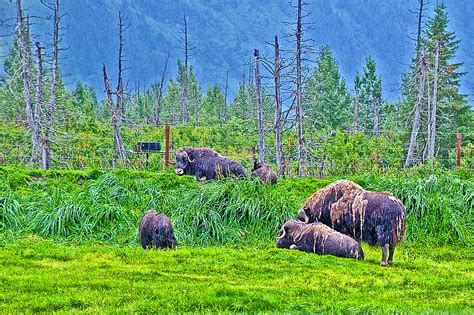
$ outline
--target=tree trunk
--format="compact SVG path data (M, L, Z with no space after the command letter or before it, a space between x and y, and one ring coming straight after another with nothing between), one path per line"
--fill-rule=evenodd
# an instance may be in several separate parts
M435 157L436 130L437 107L438 89L439 61L440 47L440 43L438 42L436 47L435 60L434 76L433 91L432 106L430 116L429 118L430 134L428 145L428 159L433 160Z
M425 77L424 62L418 62L419 66L419 71L417 71L418 82L417 87L418 92L417 99L414 112L413 124L410 139L409 146L405 162L403 167L408 167L412 166L414 153L416 147L418 134L420 125L422 102L423 101Z
M417 38L416 53L416 60L420 60L420 53L421 41L422 25L423 13L425 2L425 0L419 0L420 7L419 5L418 20Z
M162 105L161 103L162 99L164 82L167 68L167 66L170 54L168 53L165 63L165 64L161 77L160 81L159 90L156 96L157 98L156 102L157 101L154 113L154 123L156 127L160 126L161 123L160 118Z
M17 29L17 39L21 63L21 71L22 75L25 101L28 121L28 125L31 131L32 147L31 158L31 162L34 166L38 166L40 155L40 131L38 127L39 122L38 121L39 117L36 117L35 112L34 104L31 91L32 81L31 83L30 64L30 59L31 61L30 53L27 49L23 33L25 29L23 22L23 12L21 2L21 0L17 0L17 21L16 25ZM29 25L25 26L29 28Z
M264 129L263 106L262 94L261 87L261 81L259 65L260 61L259 50L255 49L254 51L255 63L255 74L256 82L257 104L258 126L259 142L258 146L259 156L259 162L265 162L265 148Z
M51 82L50 99L45 115L45 128L43 136L42 144L43 152L42 151L43 168L49 169L51 165L51 138L50 140L54 119L54 114L57 107L57 83L59 75L59 62L58 58L59 54L59 24L60 20L59 9L59 0L55 0L54 7L54 14L53 47L52 65L51 74Z
M188 35L187 22L186 15L184 15L184 31L183 29L184 37L184 55L185 59L184 64L185 67L184 72L184 76L181 81L181 123L188 123L189 118L188 97L188 60L189 56L188 45Z
M36 84L35 88L36 90L34 111L36 118L37 116L36 123L36 127L39 133L40 141L40 147L43 149L44 143L41 139L41 127L42 119L44 123L43 112L43 82L44 72L43 67L42 50L39 42L36 42L35 47L36 45L36 61L37 67L36 80ZM44 159L43 162L43 168L46 168L44 164Z
M275 150L276 154L277 174L279 176L283 176L284 174L283 154L282 143L282 107L280 93L281 64L280 55L280 51L279 47L278 36L275 36L275 41L274 46L275 52L274 67L275 65L274 73L275 113L274 129L275 135Z
M306 176L306 157L304 144L303 115L302 92L302 47L302 0L298 0L297 11L296 43L296 102L296 115L297 137L298 146L297 149L298 153L299 171L300 176Z

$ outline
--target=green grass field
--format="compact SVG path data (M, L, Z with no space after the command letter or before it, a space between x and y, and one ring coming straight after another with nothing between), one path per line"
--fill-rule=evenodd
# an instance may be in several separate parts
M268 243L268 248L231 247L180 248L175 251L145 251L138 247L119 247L108 245L91 245L69 246L31 238L4 245L0 249L0 313L21 312L52 312L56 311L91 312L213 311L342 312L443 312L474 313L474 265L472 252L454 247L412 248L407 245L401 246L397 252L394 266L386 268L379 267L380 249L364 247L368 259L361 261L303 253L298 251L278 250Z
M381 250L364 245L366 260L361 261L276 249L274 243L282 223L295 216L300 206L311 193L337 179L289 178L279 180L278 184L264 187L254 180L227 180L198 183L191 177L178 177L173 174L126 170L45 171L0 166L0 313L35 312L140 312L163 311L334 312L433 312L474 313L474 183L471 172L421 169L391 174L365 174L349 177L367 189L390 192L402 200L407 209L407 238L395 252L395 266L384 268L379 266ZM145 251L138 245L137 228L142 215L149 207L165 213L172 219L180 248L175 251Z

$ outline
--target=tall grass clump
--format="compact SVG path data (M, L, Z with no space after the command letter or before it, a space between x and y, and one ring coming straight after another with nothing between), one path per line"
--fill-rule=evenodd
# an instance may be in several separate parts
M22 208L21 204L17 201L11 193L7 193L6 195L0 197L0 231L8 229L17 229L21 227L22 215Z
M174 224L176 236L180 244L192 246L248 244L257 246L273 242L283 222L296 217L297 210L313 192L340 178L319 179L313 178L281 178L276 185L262 186L256 179L233 179L199 182L188 176L179 177L171 173L158 173L128 170L120 170L108 172L94 170L82 171L45 171L0 167L0 235L22 235L33 234L48 238L73 242L103 242L126 245L138 244L138 224L144 212L153 208L168 215ZM390 192L403 202L407 210L407 241L412 243L453 244L473 245L474 215L474 183L471 175L455 171L430 171L428 175L416 169L411 172L389 175L368 174L348 177L369 190Z
M248 243L255 244L261 242L266 242L276 236L283 222L288 219L293 217L300 201L297 195L286 189L282 189L284 185L262 186L257 180L235 180L228 179L220 181L216 181L203 184L196 189L182 189L174 196L170 196L158 210L167 213L175 224L177 238L186 244L202 246L211 244Z

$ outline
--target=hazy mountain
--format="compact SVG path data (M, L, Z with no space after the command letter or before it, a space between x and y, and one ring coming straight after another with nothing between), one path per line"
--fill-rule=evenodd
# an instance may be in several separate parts
M223 85L228 70L231 90L235 91L243 73L248 73L248 62L255 47L264 52L271 49L265 42L271 42L275 33L281 36L292 31L293 26L287 23L293 21L293 12L286 0L265 1L261 0L147 0L63 0L66 15L63 20L65 26L63 46L69 48L64 53L63 70L70 75L67 80L72 84L79 79L102 91L101 64L105 63L112 73L116 63L117 53L117 16L120 9L127 18L126 47L127 66L131 68L127 72L129 88L133 88L139 80L142 87L158 80L167 52L171 53L171 67L168 76L176 77L176 59L182 57L180 28L184 12L188 17L190 40L195 49L195 55L192 59L200 81L204 86L217 82ZM409 13L409 9L416 10L418 0L393 0L389 1L367 0L312 0L309 9L312 13L306 21L314 23L305 36L314 40L315 46L330 45L341 66L343 74L351 87L355 71L359 71L369 53L376 59L383 82L385 96L391 99L397 99L402 72L408 67L413 51L414 43L407 37L415 32L417 20L414 14ZM470 72L474 69L474 0L446 0L451 25L461 43L458 59L465 62L463 70ZM2 19L14 16L14 4L7 0L0 0L1 8L0 15ZM470 73L464 78L462 91L469 94L472 101L474 92L474 73ZM39 0L25 1L25 6L33 16L43 14L47 10L39 9ZM36 19L35 31L50 27L48 22ZM425 14L431 15L433 3ZM287 43L282 43L283 48L291 48ZM3 56L7 48L2 48Z

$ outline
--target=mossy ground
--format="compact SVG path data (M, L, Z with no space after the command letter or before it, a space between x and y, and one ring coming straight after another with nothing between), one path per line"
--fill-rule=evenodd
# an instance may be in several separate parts
M23 312L136 312L209 311L342 312L459 312L472 313L474 309L474 255L467 248L447 247L413 247L406 243L396 250L395 265L387 268L379 267L380 249L364 246L367 260L361 261L275 249L271 243L265 248L215 246L199 248L184 247L174 251L145 251L136 246L126 247L92 244L73 246L30 237L0 246L0 313Z

